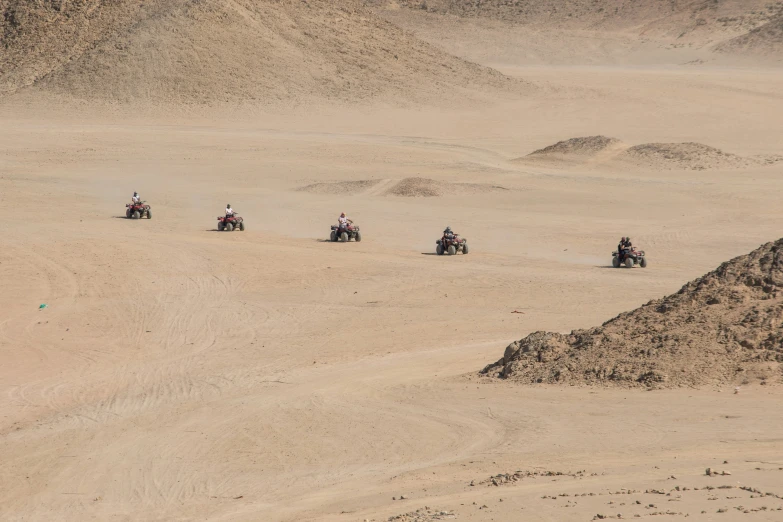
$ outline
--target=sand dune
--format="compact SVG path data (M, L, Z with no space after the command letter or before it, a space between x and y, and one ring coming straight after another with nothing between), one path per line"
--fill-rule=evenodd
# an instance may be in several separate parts
M653 143L637 145L629 148L620 154L620 158L628 160L641 166L653 168L701 170L727 168L740 168L752 164L753 160L729 153L713 147L698 143L688 142L690 143Z
M746 157L726 152L720 149L699 143L692 142L678 143L648 143L630 146L617 139L603 136L588 136L568 139L535 151L523 157L515 159L519 162L535 162L540 160L581 164L587 161L594 165L631 164L641 168L663 170L699 170L736 169L758 165L772 165L783 159L778 155Z
M619 139L602 136L589 136L568 139L535 151L529 154L528 157L533 157L537 156L546 157L571 156L582 156L591 157L607 150L620 148L624 145Z
M396 100L429 99L475 88L490 92L519 90L521 84L494 71L457 59L420 41L372 14L357 0L326 1L212 0L197 2L174 0L40 3L30 0L4 0L2 22L5 45L0 48L0 93L12 93L31 85L42 91L84 99L126 103L137 102L164 104L244 104L266 105L288 100L326 99L355 101L389 97Z
M693 65L712 63L747 65L750 58L757 63L779 65L780 20L783 15L783 2L771 0L697 0L693 1L575 0L519 1L489 0L478 2L463 0L404 0L400 1L375 0L376 11L382 16L413 32L420 38L459 56L494 66L536 64L600 64L689 63ZM550 44L554 38L558 45Z

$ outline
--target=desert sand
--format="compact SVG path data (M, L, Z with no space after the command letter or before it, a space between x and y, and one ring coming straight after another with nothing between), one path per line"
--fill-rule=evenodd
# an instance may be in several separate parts
M502 357L507 346L534 331L563 333L589 328L674 292L728 260L781 237L780 195L783 183L783 72L770 26L783 9L757 1L739 16L732 1L676 42L692 12L621 11L611 20L580 15L584 25L534 13L450 11L439 1L424 10L410 2L258 2L231 0L128 3L114 11L98 2L43 3L3 0L5 49L0 44L0 289L0 520L426 521L584 521L608 519L783 521L783 391L779 367L758 378L675 379L656 387L577 382L531 384L479 372ZM610 253L626 234L648 254L648 268L613 269ZM470 255L435 256L435 241L448 224L470 241ZM329 228L343 210L362 227L362 243L330 243ZM216 218L228 202L245 218L245 232L216 232ZM153 220L126 220L124 207L135 190L153 207ZM760 329L780 328L780 316L771 305Z

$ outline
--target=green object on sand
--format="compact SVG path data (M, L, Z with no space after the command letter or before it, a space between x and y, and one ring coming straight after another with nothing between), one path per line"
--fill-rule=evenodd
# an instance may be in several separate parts
M40 306L39 304L39 309L42 309L47 308L48 305L46 304L41 304Z

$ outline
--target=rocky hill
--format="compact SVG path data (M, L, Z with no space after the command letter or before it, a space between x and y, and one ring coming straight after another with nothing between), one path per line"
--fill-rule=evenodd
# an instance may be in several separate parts
M519 90L521 82L510 79L493 70L458 59L423 42L378 17L357 0L0 0L0 96L6 96L28 89L92 100L123 102L211 104L245 102L260 104L314 98L357 101L371 99L417 100L470 89L491 92Z
M523 24L535 24L536 28L581 29L631 32L644 38L655 38L678 44L692 43L709 46L743 36L772 22L783 12L783 2L778 0L528 0L395 0L390 3L416 10L462 17L478 17ZM774 31L769 27L747 38L761 40L764 48L766 40ZM376 4L389 5L388 0L375 0Z
M717 48L718 52L749 54L759 55L757 54L776 56L778 59L783 60L783 14L746 33L722 43Z
M687 284L675 294L649 303L633 311L621 314L598 327L564 334L536 332L508 346L502 358L484 369L483 373L525 383L600 384L626 386L659 387L697 386L713 384L771 383L781 381L783 365L783 239L764 245L748 254L724 263L715 270Z

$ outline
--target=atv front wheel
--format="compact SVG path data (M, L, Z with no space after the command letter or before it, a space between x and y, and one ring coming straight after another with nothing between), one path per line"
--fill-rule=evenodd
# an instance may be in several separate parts
M239 230L244 232L245 228L244 222L240 222L239 225Z
M442 245L441 244L437 244L436 249L436 254L438 255L442 255L444 254L444 250Z
M450 245L448 248L448 254L451 255L456 255L457 251L456 252L456 248L454 245Z
M642 257L640 260L640 267L642 268L646 268L647 264L646 258Z
M340 239L343 242L348 242L349 238L347 232L342 232Z
M147 219L151 219L151 210L147 210L146 215L147 213Z
M220 222L218 222L217 229L219 231L223 231L225 227L224 223Z
M612 266L615 268L619 268L620 266L620 261L618 257L616 255L612 260Z
M465 254L465 255L469 253L469 248L466 242L465 244L464 242L463 247L463 254Z
M229 232L233 231L234 228L232 223L228 223L226 224L225 225L225 230Z
M356 232L355 239L355 241L360 242L362 239L361 233L360 232Z
M338 239L336 234L334 230L333 229L330 233L330 241L332 242L336 242Z
M630 258L626 258L625 262L625 266L628 268L633 268L634 266L634 261L633 259L629 257Z
M140 213L138 211L134 211L132 215L132 218L135 219L139 219L140 217Z
M126 209L126 218L131 218L131 213L130 209Z

